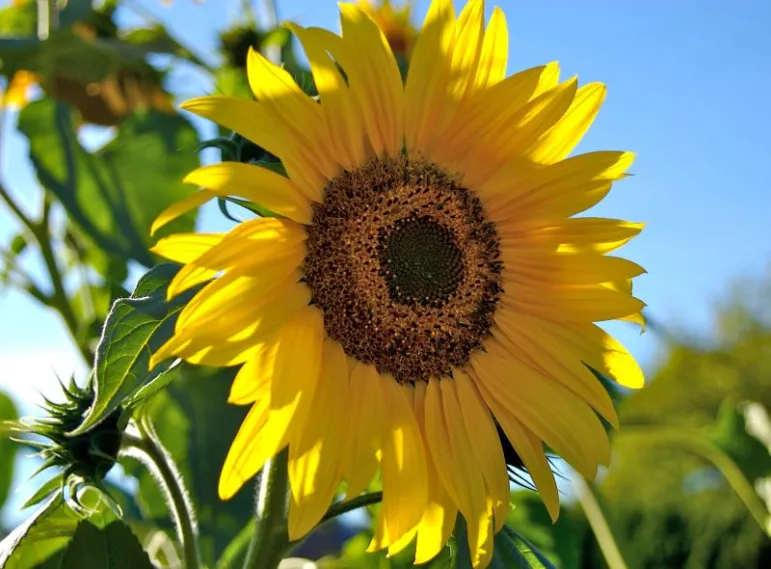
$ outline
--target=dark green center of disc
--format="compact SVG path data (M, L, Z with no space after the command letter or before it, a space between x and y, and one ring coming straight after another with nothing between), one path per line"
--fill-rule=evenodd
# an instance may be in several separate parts
M424 306L437 307L442 306L456 291L463 277L463 255L457 244L451 231L438 223L426 217L405 218L380 237L379 250L380 265L385 277L391 299L395 302L408 305L419 304Z

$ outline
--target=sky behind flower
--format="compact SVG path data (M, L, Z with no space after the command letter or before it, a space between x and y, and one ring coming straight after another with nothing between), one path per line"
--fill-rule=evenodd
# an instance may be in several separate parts
M771 38L766 30L771 17L771 3L747 0L640 0L622 3L605 0L532 2L507 0L499 2L508 17L510 41L509 73L558 59L564 79L578 73L580 83L602 81L609 86L604 109L577 151L620 149L635 151L639 157L631 169L635 176L616 184L609 197L590 214L648 222L644 233L619 252L647 268L649 274L637 279L635 293L649 304L651 316L671 327L689 329L700 335L709 331L711 309L731 278L758 273L771 262L768 221L771 199L766 163L771 155L769 97L771 90ZM83 370L58 318L17 292L0 292L0 386L15 386L16 398L28 404L36 386L55 386L54 370L62 374ZM134 1L167 23L172 33L208 60L215 61L216 32L240 19L240 0L175 1L170 8L155 0ZM13 116L4 125L2 167L5 183L32 207L40 193L27 161L25 141L12 128ZM279 18L338 30L337 13L333 0L279 0ZM614 324L611 328L649 370L655 359L657 338L651 333L640 336L631 325ZM182 99L207 93L211 87L203 77L184 65L170 76L170 88ZM214 207L204 210L201 226L222 231L230 227ZM0 241L15 229L6 215L0 212ZM416 23L422 21L428 2L423 0L416 5ZM105 135L86 131L86 143L97 144ZM137 14L123 11L123 22L138 23ZM211 126L196 120L206 134Z

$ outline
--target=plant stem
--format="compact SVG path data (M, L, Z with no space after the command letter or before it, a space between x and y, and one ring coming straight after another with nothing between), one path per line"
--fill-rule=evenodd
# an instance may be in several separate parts
M174 462L148 423L140 421L134 424L141 436L136 436L128 433L124 434L123 444L128 455L136 458L152 471L159 484L166 495L166 501L176 527L178 538L182 546L184 565L185 569L201 569L201 563L199 554L198 535L194 512L183 484L183 479Z
M375 492L358 496L348 501L339 502L332 505L322 519L322 522L329 520L356 509L374 504L382 501L382 492Z
M261 472L258 487L255 514L255 525L243 569L276 569L287 550L289 546L287 527L288 457L287 451L285 450L266 462Z
M633 427L627 426L619 432L617 436L630 437L635 437L650 444L670 444L683 447L700 456L710 462L718 469L766 535L771 536L768 521L771 515L741 470L731 458L716 445L699 433L692 433L668 427Z
M572 478L577 491L578 497L593 533L607 564L610 569L628 569L607 520L592 488L579 474Z

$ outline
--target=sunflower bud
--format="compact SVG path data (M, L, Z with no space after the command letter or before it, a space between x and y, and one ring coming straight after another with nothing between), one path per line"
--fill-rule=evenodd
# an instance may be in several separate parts
M62 382L63 401L55 403L45 398L41 408L46 412L42 418L22 418L14 429L21 436L14 439L19 443L39 449L38 455L44 462L35 474L51 468L61 469L61 486L70 488L73 501L70 505L77 510L80 506L78 500L79 490L90 487L100 490L113 505L102 483L103 479L116 463L122 440L122 430L120 426L121 408L117 410L92 429L80 435L72 436L68 434L81 424L86 413L94 401L94 393L91 385L81 388L72 379L67 387Z

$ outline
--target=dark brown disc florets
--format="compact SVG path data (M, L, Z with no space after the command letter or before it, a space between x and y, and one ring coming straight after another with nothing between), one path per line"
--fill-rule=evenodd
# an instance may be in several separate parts
M499 239L494 225L486 219L480 201L471 191L456 184L452 177L433 164L402 158L372 161L358 170L343 173L325 188L324 202L315 206L313 223L308 228L305 279L311 290L313 302L323 310L325 327L329 336L340 343L348 355L362 362L374 364L380 373L391 373L399 382L411 382L449 376L453 367L463 366L489 334L500 289Z

